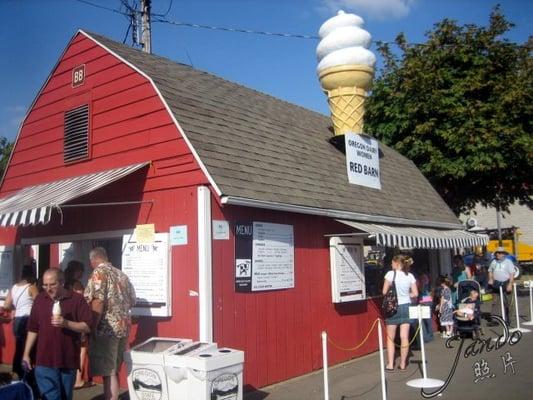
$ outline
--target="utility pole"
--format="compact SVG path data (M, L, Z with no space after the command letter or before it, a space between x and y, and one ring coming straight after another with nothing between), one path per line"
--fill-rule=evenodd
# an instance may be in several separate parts
M144 52L151 53L151 0L141 0L141 13L142 19L141 32L142 48Z
M497 228L498 242L498 246L501 247L503 246L502 236L501 225L501 213L499 205L496 208L496 218Z

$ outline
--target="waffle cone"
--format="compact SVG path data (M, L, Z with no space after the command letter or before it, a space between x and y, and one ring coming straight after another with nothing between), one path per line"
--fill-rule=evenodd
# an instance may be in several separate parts
M323 90L327 94L335 135L342 135L348 132L362 133L363 129L365 108L366 91L370 89L374 71L373 68L363 65L347 65L328 68L320 72L319 77Z

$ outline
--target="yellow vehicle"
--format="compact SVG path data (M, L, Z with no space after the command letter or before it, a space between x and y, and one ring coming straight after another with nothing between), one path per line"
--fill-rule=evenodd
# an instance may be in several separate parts
M520 263L533 262L533 246L527 244L520 241L516 242L512 240L502 240L502 246L511 254L516 254L517 261ZM499 245L498 240L490 240L487 246L487 250L493 253Z
M506 228L501 229L502 235L502 242L501 246L503 246L509 254L514 255L519 264L526 264L533 263L533 245L520 241L521 234L518 228L514 227ZM484 232L489 235L489 241L487 245L487 251L492 253L500 246L497 235L497 230L491 229Z
M505 248L510 255L513 256L515 264L518 264L523 267L530 269L533 267L533 245L519 241L521 234L519 229L515 227L510 228L502 228L502 242L501 246ZM495 229L487 229L486 231L480 232L489 235L489 242L487 245L487 252L493 253L500 245L498 238L498 231Z

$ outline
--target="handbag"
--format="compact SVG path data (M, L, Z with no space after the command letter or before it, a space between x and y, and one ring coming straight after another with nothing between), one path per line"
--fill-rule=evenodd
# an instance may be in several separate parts
M383 299L382 308L382 312L385 318L390 318L396 314L398 309L398 301L396 289L395 282L396 271L394 271L393 281Z

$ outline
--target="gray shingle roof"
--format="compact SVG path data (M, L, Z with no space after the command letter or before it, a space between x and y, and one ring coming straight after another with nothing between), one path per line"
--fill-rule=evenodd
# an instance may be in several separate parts
M223 195L247 198L263 202L269 202L321 209L449 224L457 224L458 220L412 162L387 146L380 144L383 156L380 160L382 190L376 190L347 183L345 155L328 142L332 135L330 118L210 74L159 56L147 54L99 35L85 32L91 37L146 74L153 80L211 176Z

